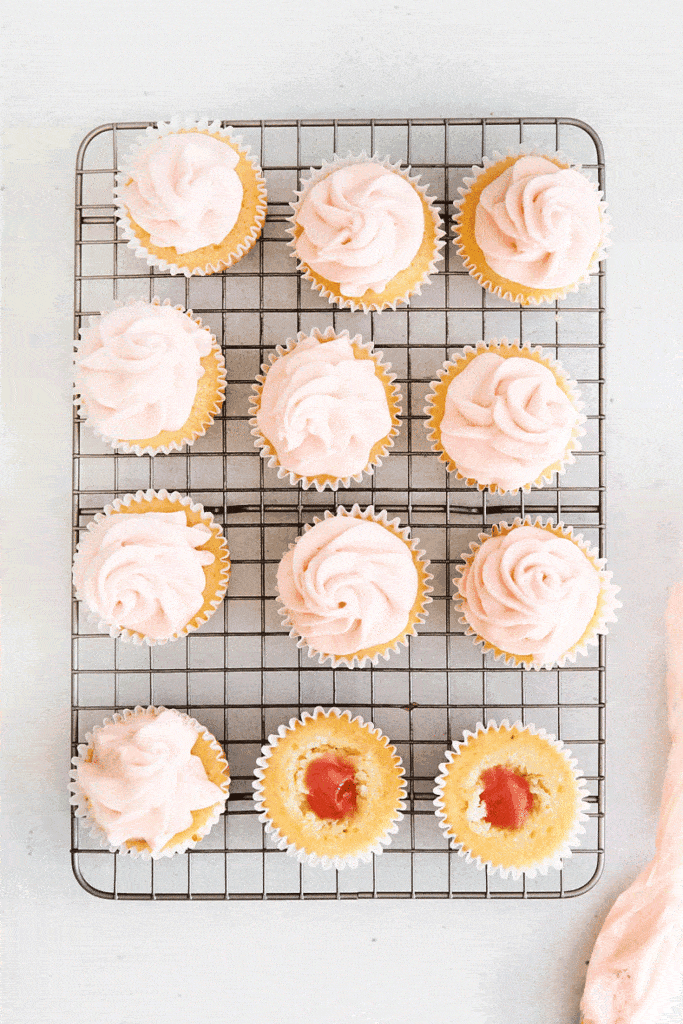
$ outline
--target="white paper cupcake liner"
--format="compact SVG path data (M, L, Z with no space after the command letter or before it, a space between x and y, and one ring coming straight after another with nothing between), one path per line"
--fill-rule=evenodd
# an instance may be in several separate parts
M396 375L392 373L390 364L383 362L383 353L375 351L371 342L363 342L361 335L350 336L347 330L337 332L333 327L329 327L322 333L316 328L306 332L299 331L294 339L288 338L284 345L278 345L274 353L269 354L269 363L262 364L262 373L256 376L256 382L252 386L254 394L250 396L251 433L255 438L254 443L270 468L276 468L278 479L288 478L291 485L300 483L304 489L315 487L318 492L328 489L335 491L340 487L349 488L353 481L361 483L364 475L372 475L375 468L382 465L382 460L388 456L400 429L400 424L396 422L402 411L400 386L394 383ZM277 360L295 349L297 344L308 337L313 337L323 341L333 338L347 338L352 345L364 349L371 357L376 366L380 367L391 383L390 392L393 403L392 426L380 453L357 474L332 480L322 480L318 477L308 477L281 467L273 444L261 433L256 415L260 406L261 395L267 373Z
M357 503L348 511L342 506L338 507L336 514L376 522L388 529L403 540L412 552L419 576L418 595L421 599L419 609L415 616L416 621L393 640L381 645L384 649L371 656L366 654L361 657L356 653L345 655L333 655L322 652L300 634L290 619L288 610L276 587L276 599L282 606L277 609L283 620L282 626L289 629L289 636L297 640L297 648L306 649L309 657L316 658L322 666L328 659L333 667L362 668L370 665L377 666L380 657L388 661L391 652L395 652L408 643L408 636L417 636L416 627L423 624L427 615L426 606L432 602L431 593L433 589L428 582L434 577L428 571L429 561L425 556L425 551L418 548L419 540L409 537L409 527L401 527L399 518L389 520L387 512L383 510L376 513L373 506L369 506L363 511ZM319 523L330 518L334 518L334 513L326 510L322 519L316 516L311 524L305 524L302 536ZM288 545L288 550L294 547L298 539Z
M358 155L348 154L345 158L335 154L332 161L324 160L320 168L311 168L306 178L302 179L302 189L295 193L297 197L291 204L294 213L287 219L292 226L287 229L291 237L288 244L293 250L291 254L297 261L297 268L312 287L331 303L353 311L374 312L380 313L385 309L396 310L397 306L408 304L412 295L420 295L422 286L431 282L431 277L436 271L436 263L443 258L441 251L446 243L446 236L439 213L435 206L435 197L427 195L428 184L419 185L421 175L411 175L411 167L402 167L400 161L393 163L387 158L362 152ZM367 162L376 163L400 175L413 186L427 205L435 227L435 240L434 251L428 266L420 279L392 302L380 303L363 301L361 297L342 296L331 292L321 281L317 281L306 264L300 260L296 251L296 217L301 203L307 192L313 185L341 167Z
M401 780L399 788L400 799L390 825L380 836L368 843L367 848L355 855L327 857L307 852L303 846L283 835L269 816L264 800L263 778L273 751L281 739L296 728L298 722L333 716L347 719L377 738L391 755L396 755L395 748L381 730L366 722L359 716L351 717L351 712L347 710L341 712L336 706L326 711L318 705L312 713L304 712L299 720L292 718L288 725L281 725L276 733L268 736L268 745L262 747L262 756L256 760L255 778L253 782L255 807L259 813L259 821L265 824L265 830L279 849L296 858L299 862L329 870L333 868L341 870L346 867L355 868L361 863L369 863L374 855L379 857L385 847L391 845L392 837L398 830L399 821L403 820L407 797L404 768L400 756L397 763L398 775Z
M196 846L201 839L208 834L223 812L229 795L230 778L228 764L221 746L212 734L193 718L179 711L178 712L210 746L216 755L216 761L225 768L226 776L219 787L224 793L222 803L217 802L208 821L194 831L197 839L190 838L169 849L165 848L154 854L148 846L144 848L130 847L125 843L118 846L111 845L104 831L91 814L91 804L78 783L77 770L86 760L87 755L92 746L94 735L106 726L123 721L133 716L159 714L167 709L163 706L149 706L145 708L138 704L133 710L128 709L105 718L102 723L86 734L86 743L77 745L78 755L73 757L68 787L70 794L70 804L75 807L75 814L101 848L106 849L113 853L124 854L134 859L153 860L174 856Z
M224 552L219 583L215 597L210 602L210 611L195 615L185 628L169 638L157 639L148 637L100 618L97 613L92 611L81 593L76 588L76 597L88 611L88 620L97 626L98 631L137 645L160 646L178 639L196 630L209 619L220 605L226 593L230 574L230 561L228 548L222 530L216 525L223 542L221 548ZM163 488L157 491L149 489L129 494L105 506L87 525L87 529L91 530L107 516L129 506L134 502L151 501L157 498L187 507L194 513L200 513L201 521L211 529L214 524L214 519L211 513L205 511L202 505L176 491L170 493ZM81 542L79 542L74 560L74 570L80 553Z
M482 646L482 653L492 652L495 661L503 659L504 663L518 668L538 670L552 668L561 668L569 662L574 663L578 655L588 655L588 647L597 645L599 636L608 634L608 623L617 621L615 611L622 606L615 596L621 588L610 583L613 573L605 569L606 559L598 557L597 551L580 535L575 535L571 526L561 523L556 526L550 521L543 522L540 516L534 520L528 515L523 518L517 517L510 526L505 521L493 525L490 533L483 532L479 534L479 542L470 542L470 553L462 555L465 564L456 567L461 576L453 579L456 590L453 597L457 610L462 613L457 621L466 627L464 635L473 637L474 643ZM493 537L506 534L520 526L533 526L547 530L557 536L571 540L578 546L599 573L601 584L598 602L599 613L593 626L589 621L585 635L556 661L541 664L527 657L503 651L477 633L468 622L464 612L465 602L460 594L459 587L465 568L470 565L481 545Z
M533 487L540 488L552 482L555 475L559 476L566 472L567 466L576 462L574 452L581 450L580 437L585 435L586 416L581 412L584 407L576 382L571 379L562 365L539 346L532 347L528 342L520 343L518 338L511 342L505 337L482 341L473 346L465 345L461 354L453 353L438 372L436 381L432 381L424 410L427 417L426 425L429 440L433 442L431 448L447 466L448 471L454 473L456 479L463 481L469 486L499 494L524 492L529 493ZM496 483L484 484L462 474L454 461L446 452L441 442L438 429L441 421L436 419L436 389L447 376L469 355L499 350L501 346L519 349L519 356L532 358L553 372L554 376L562 381L577 415L569 445L562 456L555 462L562 463L558 469L554 464L546 468L536 479L515 488L505 488Z
M225 361L220 346L212 332L212 350L218 369L220 398L204 411L208 421L200 429L192 430L192 436L180 441L173 440L170 444L153 447L148 445L143 447L130 441L114 438L99 429L88 416L87 404L76 385L74 387L74 403L80 415L95 435L121 454L149 455L168 454L172 451L180 451L184 447L189 447L200 437L205 435L207 430L221 410L224 400L227 381ZM170 299L160 300L157 296L149 300L141 296L128 298L125 302L117 300L97 315L89 318L88 328L79 328L79 335L82 340L86 331L96 326L99 318L127 305L131 305L137 302L151 303L155 305L172 306ZM195 316L192 309L186 309L180 304L173 304L173 308L185 314L201 327L205 327L200 318Z
M241 138L232 127L223 128L220 121L204 119L175 118L168 122L161 122L144 130L144 139L139 143L132 145L121 158L121 165L114 194L116 206L116 219L124 237L137 257L144 259L149 266L153 266L172 275L205 276L228 269L250 250L260 235L265 221L267 206L266 187L262 172L248 146L243 146ZM230 253L220 257L215 263L209 262L203 267L190 269L182 265L182 256L179 263L170 263L150 252L141 242L137 235L120 195L122 187L129 181L137 153L158 138L181 131L189 131L193 129L209 134L218 134L228 139L235 147L253 166L259 200L253 226L243 241L236 245Z

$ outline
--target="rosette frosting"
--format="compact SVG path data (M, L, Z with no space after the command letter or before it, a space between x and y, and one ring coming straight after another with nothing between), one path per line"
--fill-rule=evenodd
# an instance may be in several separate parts
M220 787L210 781L200 758L191 753L199 732L186 717L173 710L165 710L157 714L134 714L95 730L92 741L92 759L79 764L76 774L78 785L89 801L92 817L104 832L111 846L118 847L130 840L145 840L154 855L159 853L170 839L193 824L192 811L225 802L226 795Z
M475 238L490 268L502 277L517 283L538 289L559 288L576 283L583 277L599 247L602 235L599 195L589 180L577 170L559 167L548 159L538 156L522 156L483 189L475 213Z
M188 420L196 397L198 382L204 373L200 360L211 352L213 342L210 331L200 326L184 312L171 306L138 301L101 316L83 334L76 358L76 386L89 421L105 436L113 439L132 440L156 437L160 432L179 430Z
M537 479L544 471L564 456L577 420L577 411L549 368L532 359L513 356L507 358L493 352L481 352L451 380L446 394L444 414L440 425L441 443L463 477L474 480L483 485L495 484L503 490L514 490Z
M388 529L376 522L339 514L318 523L299 537L293 547L285 553L278 568L277 583L279 594L293 628L313 650L330 655L347 655L391 641L398 637L407 625L418 591L418 573L408 544Z
M189 527L184 511L172 512L123 513L105 516L86 535L80 544L74 564L74 582L79 596L101 620L116 627L128 629L155 640L167 640L183 629L203 607L206 579L203 567L214 563L214 554L201 548L211 536L210 528L202 523Z
M575 542L537 526L520 525L506 534L488 537L475 552L471 561L465 565L457 585L463 602L462 613L477 635L504 653L525 656L537 667L553 665L582 638L596 610L601 584L599 572Z
M424 233L424 212L421 198L416 189L399 174L378 163L368 162L340 167L312 185L303 195L295 218L302 231L296 241L296 251L300 260L323 278L339 284L340 294L358 298L370 290L381 292L393 277L410 265L421 245Z
M326 475L342 479L359 474L368 464L373 447L391 432L392 422L384 386L376 374L374 360L356 358L351 340L345 335L322 342L314 337L306 337L299 341L294 349L277 359L266 375L257 416L259 431L273 444L281 467L305 477Z
M222 242L236 224L243 202L243 187L236 170L240 154L229 144L203 132L183 132L164 135L138 151L132 162L129 181L118 190L119 197L136 223L149 233L151 244L162 248L173 247L180 255Z

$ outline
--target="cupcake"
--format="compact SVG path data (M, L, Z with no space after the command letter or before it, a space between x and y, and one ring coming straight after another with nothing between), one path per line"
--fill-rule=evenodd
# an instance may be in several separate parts
M458 210L454 216L458 253L464 257L465 266L484 288L500 297L522 305L536 304L562 299L587 279L604 255L609 222L598 188L582 173L579 165L572 165L560 154L517 153L503 158L498 153L494 162L485 157L483 167L472 167L474 177L465 179Z
M213 736L194 719L177 711L159 707L138 708L114 714L86 736L86 744L78 746L78 756L73 758L71 802L102 845L112 851L149 859L171 856L196 845L218 819L225 806L230 782L228 767L223 751Z
M145 142L131 148L124 160L115 191L117 220L130 247L149 264L172 274L207 275L229 268L250 250L261 233L267 210L265 183L261 171L245 146L217 121L209 121L161 123L145 130Z
M73 575L77 598L85 603L100 630L135 643L160 644L177 639L200 627L214 613L226 592L230 568L228 548L220 527L202 507L176 492L147 490L118 499L95 516L79 543L74 560Z
M280 613L299 647L307 647L310 657L318 655L321 665L329 658L334 666L376 664L380 656L385 659L413 634L426 615L425 606L431 601L427 561L398 519L389 520L385 511L376 514L372 506L363 511L356 505L349 511L340 506L336 515L326 511L324 520L315 519L282 557L277 572L277 593L283 606Z
M315 328L309 336L301 332L270 356L270 364L264 364L252 397L252 431L261 455L277 468L279 478L289 476L290 484L301 482L304 488L314 485L320 492L326 487L336 490L340 484L348 488L352 479L360 482L364 472L370 474L388 452L398 431L400 408L400 392L389 366L381 362L381 353L375 354L370 343L364 343L360 334L351 339L347 330L337 335L332 327L321 333Z
M612 574L604 570L604 560L579 536L574 536L571 527L527 518L515 520L510 527L505 521L493 526L491 534L480 534L480 543L470 543L471 553L463 556L465 564L458 569L462 576L453 581L457 589L454 598L462 614L459 621L467 627L466 634L471 636L496 658L503 657L506 663L529 669L552 668L575 660L578 653L587 654L587 645L597 643L598 634L607 633L607 623L615 620L614 611L619 605L615 598L618 589L610 583Z
M204 433L222 407L226 383L225 361L215 338L192 312L155 298L151 301L135 300L91 319L90 326L82 330L75 358L76 404L95 433L117 449L139 455L165 453L190 445Z
M518 722L511 726L505 720L499 727L492 721L488 726L478 725L474 733L465 731L463 742L453 742L453 751L448 750L436 781L434 802L439 823L450 843L467 861L500 873L504 879L510 874L517 879L523 871L532 879L537 873L546 874L549 867L562 868L562 859L571 856L571 848L579 845L578 836L585 831L581 823L587 820L587 791L584 779L576 768L577 762L562 743L541 729Z
M254 801L262 822L280 849L308 864L331 868L357 867L359 861L367 862L389 844L402 816L406 794L401 759L384 735L370 723L334 708L327 712L318 706L312 715L307 712L279 728L277 735L271 735L257 763Z
M432 447L451 472L471 486L502 493L541 487L575 461L573 452L580 448L578 437L584 433L582 408L575 385L557 362L538 349L504 339L465 347L462 354L445 363L427 398L427 426Z
M444 243L440 217L424 186L418 185L419 176L411 176L409 170L375 156L336 158L318 169L312 169L294 204L290 232L298 267L312 286L331 302L353 310L378 311L405 303L429 280Z

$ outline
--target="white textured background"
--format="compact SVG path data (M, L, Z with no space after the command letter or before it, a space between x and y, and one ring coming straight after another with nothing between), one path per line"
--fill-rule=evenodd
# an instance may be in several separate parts
M494 0L465 4L457 0L196 1L66 0L6 5L3 19L5 120L4 153L2 498L5 506L3 741L4 1019L11 1023L190 1024L212 1019L239 1024L576 1024L586 962L606 910L651 853L666 751L662 621L667 585L683 575L678 550L683 527L680 289L683 227L681 9L679 2L618 0ZM604 877L591 892L575 900L556 901L221 904L117 904L88 897L71 876L68 852L69 607L73 169L77 144L88 129L108 120L163 119L177 113L223 117L563 115L581 118L595 127L605 143L608 197L614 226L608 278L608 407L609 557L625 604L609 645L607 858Z

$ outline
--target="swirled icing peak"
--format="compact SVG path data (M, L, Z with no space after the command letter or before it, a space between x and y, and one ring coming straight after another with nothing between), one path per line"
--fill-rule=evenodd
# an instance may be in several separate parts
M74 582L80 598L106 623L133 631L155 640L167 640L183 629L203 606L206 581L203 567L214 563L214 554L201 548L212 536L209 527L202 523L188 527L185 511L172 512L123 513L106 516L87 532L79 547L74 564Z
M504 357L494 352L480 352L450 382L446 395L444 414L440 423L441 443L461 474L483 485L496 484L501 490L514 490L539 478L542 473L565 455L577 420L577 411L549 368L530 358L513 356Z
M78 764L77 782L89 802L92 816L105 833L111 846L118 847L130 840L145 840L153 854L159 853L171 838L193 825L192 811L225 802L226 795L220 787L210 781L200 758L191 753L199 732L186 717L173 710L164 710L157 714L134 714L95 730L92 741L92 759Z
M406 179L396 172L374 162L367 162L340 167L312 185L303 195L295 219L303 230L295 242L299 259L323 278L339 284L340 294L358 298L370 290L381 292L393 277L410 265L421 245L424 232L424 211L419 193Z
M505 534L489 537L479 547L457 583L463 602L462 612L468 623L480 637L505 653L526 656L538 667L553 665L581 639L596 610L601 584L599 572L575 542L537 526L522 525Z
M294 629L312 649L330 655L347 655L394 640L406 628L418 591L418 573L408 544L387 528L374 521L339 514L318 523L299 537L295 544L283 557L278 568L277 583L279 594Z
M583 174L573 168L561 168L548 159L538 156L522 156L483 189L475 213L475 239L492 271L511 281L538 289L559 288L577 283L587 271L599 247L602 233L599 196L592 184Z
M368 465L373 447L391 432L392 422L384 386L376 374L376 365L372 359L357 358L347 334L323 342L312 336L300 340L294 349L277 359L266 375L257 415L259 429L275 448L279 464L285 469L307 477L330 475L340 479L357 475Z
M196 397L198 382L204 373L200 360L211 352L212 336L208 329L201 327L184 312L171 306L138 301L101 316L83 334L76 358L76 386L89 422L104 435L112 439L131 440L156 437L161 431L178 431L188 420Z
M237 222L243 199L243 187L236 170L240 156L233 146L201 131L165 134L136 153L130 171L130 181L119 189L119 197L136 223L149 233L152 244L164 248L172 246L180 255L222 242Z

